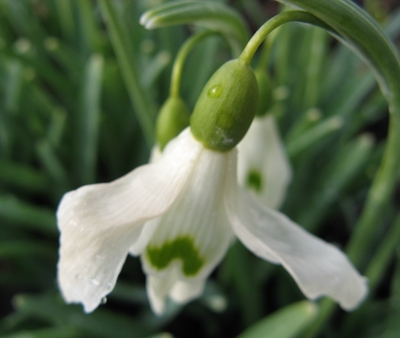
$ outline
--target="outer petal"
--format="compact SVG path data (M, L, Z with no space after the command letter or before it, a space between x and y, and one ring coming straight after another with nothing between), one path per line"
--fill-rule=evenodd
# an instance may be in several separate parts
M238 145L239 152L238 161L238 180L241 186L246 187L249 173L259 173L261 178L259 191L251 190L263 203L272 208L279 208L285 196L287 186L291 179L292 174L291 167L286 155L284 147L280 139L274 116L270 114L262 117L255 117L249 130L244 138Z
M192 139L190 131L186 130L166 148L162 158L156 163L140 167L121 178L108 184L100 184L85 186L64 195L57 212L58 224L61 233L60 242L60 257L58 265L58 282L63 295L67 302L82 302L86 312L91 312L98 306L104 296L109 293L114 286L130 246L139 237L143 223L164 213L171 205L185 186L202 148L199 144Z
M260 204L249 194L240 188L232 186L226 197L229 218L232 224L234 232L245 245L257 255L265 259L281 263L294 278L304 294L311 299L315 299L323 295L327 295L337 301L345 310L350 310L358 306L361 301L366 297L367 293L366 279L357 272L342 252L333 246L308 233L279 212L270 209Z
M162 153L157 143L156 145L154 145L151 151L150 157L149 159L149 163L153 163L160 159L162 157Z
M227 173L229 158L236 155L232 152L220 153L204 149L201 154L186 186L171 208L159 218L150 222L158 222L157 227L146 249L141 256L144 271L149 275L148 287L150 299L153 308L158 314L163 311L166 296L171 296L176 302L184 303L200 295L203 289L205 280L222 258L233 238L233 233L228 221L223 202L223 194ZM172 281L168 283L161 287L162 280Z

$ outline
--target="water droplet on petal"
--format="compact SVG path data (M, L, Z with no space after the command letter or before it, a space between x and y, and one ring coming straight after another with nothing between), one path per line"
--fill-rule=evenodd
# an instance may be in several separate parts
M106 304L107 302L107 297L103 297L101 300L101 304Z
M106 288L107 290L111 290L112 288L112 284L111 283L107 283Z
M219 98L221 95L223 91L223 86L221 84L217 84L210 88L207 93L208 97L213 98Z
M94 285L97 286L101 285L100 284L100 283L97 279L93 278L89 281Z

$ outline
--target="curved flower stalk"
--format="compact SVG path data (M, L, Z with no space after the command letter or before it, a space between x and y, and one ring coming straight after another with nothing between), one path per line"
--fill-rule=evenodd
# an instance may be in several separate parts
M263 116L256 116L243 140L238 145L238 181L241 186L246 187L263 203L271 208L278 209L281 205L285 196L287 187L291 180L292 174L291 166L288 160L284 147L280 138L274 115L268 114Z
M194 46L206 38L219 33L209 30L195 34L183 44L178 53L173 66L170 88L170 93L168 98L161 107L160 112L157 118L156 127L156 140L155 144L152 148L149 162L151 163L159 159L164 148L168 142L177 136L184 129L189 125L190 112L188 107L180 95L180 88L183 69L184 64L190 52Z
M142 166L116 181L106 184L89 185L68 193L63 198L57 212L58 223L61 233L60 259L58 265L58 282L64 298L68 302L81 302L87 312L93 311L113 288L128 253L141 256L143 268L147 275L147 290L152 308L157 315L163 313L165 301L168 296L178 303L185 303L197 297L202 293L206 279L225 254L235 235L256 255L273 263L282 264L294 278L304 294L311 299L326 295L334 299L346 310L354 309L368 293L365 279L356 271L341 251L308 233L282 214L261 204L237 184L236 172L237 156L236 147L226 153L208 149L195 139L189 127L168 144L160 159L154 163Z

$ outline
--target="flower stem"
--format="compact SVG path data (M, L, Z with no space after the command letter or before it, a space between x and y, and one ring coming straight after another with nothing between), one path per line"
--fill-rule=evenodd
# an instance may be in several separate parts
M308 11L323 21L333 29L368 60L374 69L383 94L388 102L390 115L388 140L383 158L377 174L374 179L371 187L362 213L347 247L347 252L352 262L359 267L365 267L365 253L374 241L387 204L394 189L400 164L400 153L397 148L400 143L400 63L394 46L381 30L378 24L366 13L354 3L347 1L303 0L284 0L287 2ZM336 308L328 301L324 300L321 304L321 310L318 320L310 329L307 337L315 336Z
M260 70L267 70L271 52L271 48L275 41L277 36L278 30L276 30L267 36L265 43L263 45L258 62L257 66L256 68Z
M311 14L303 11L287 11L279 14L269 20L263 25L259 29L253 36L246 46L239 58L241 60L249 66L255 53L261 44L272 31L278 27L285 23L294 21L312 24L326 29L330 29L324 23Z
M378 24L359 7L354 3L346 1L304 0L287 0L292 4L310 12L328 25L359 52L374 68L382 92L388 102L390 115L389 132L385 152L377 174L373 182L361 216L356 226L347 248L348 255L354 264L360 267L365 266L365 252L374 240L378 225L384 213L385 207L394 189L400 164L400 153L397 148L400 143L400 64L395 47L384 34Z
M187 58L189 53L193 48L197 44L205 38L219 33L215 31L208 30L203 32L196 34L186 41L179 51L176 57L173 67L171 79L170 94L171 97L180 98L180 87L183 68L185 62Z
M387 269L393 255L400 241L400 213L398 213L394 221L392 226L388 232L382 240L380 245L371 261L368 266L365 274L368 279L368 284L372 293L377 287L379 283L384 275L384 271Z

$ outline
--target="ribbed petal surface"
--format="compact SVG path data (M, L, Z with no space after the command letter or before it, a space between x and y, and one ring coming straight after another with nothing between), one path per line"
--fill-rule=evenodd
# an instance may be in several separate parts
M204 149L199 157L186 186L169 210L157 220L151 222L159 222L153 235L142 255L143 268L149 277L148 288L153 309L159 313L163 310L166 297L170 296L179 303L184 303L200 295L203 289L205 280L224 255L233 237L233 233L228 221L223 201L223 196L230 158L235 156L235 152L221 153ZM174 283L168 282L168 293L164 287L158 287L163 280L170 281L175 278Z
M58 265L58 282L64 298L68 302L82 302L86 312L92 312L100 303L102 298L112 290L130 247L139 237L143 224L150 219L158 217L170 207L185 186L202 148L191 136L188 128L164 150L163 157L155 163L140 167L121 178L108 184L98 184L86 186L64 195L57 212L58 226L61 233L60 242L60 257Z
M282 214L258 203L255 198L239 187L231 188L226 197L229 218L232 224L235 233L245 246L255 254L267 260L281 263L293 277L304 294L311 299L315 299L321 296L326 295L332 298L340 304L343 309L350 310L358 306L361 301L366 297L368 291L365 278L358 273L343 253L335 247L310 234Z

